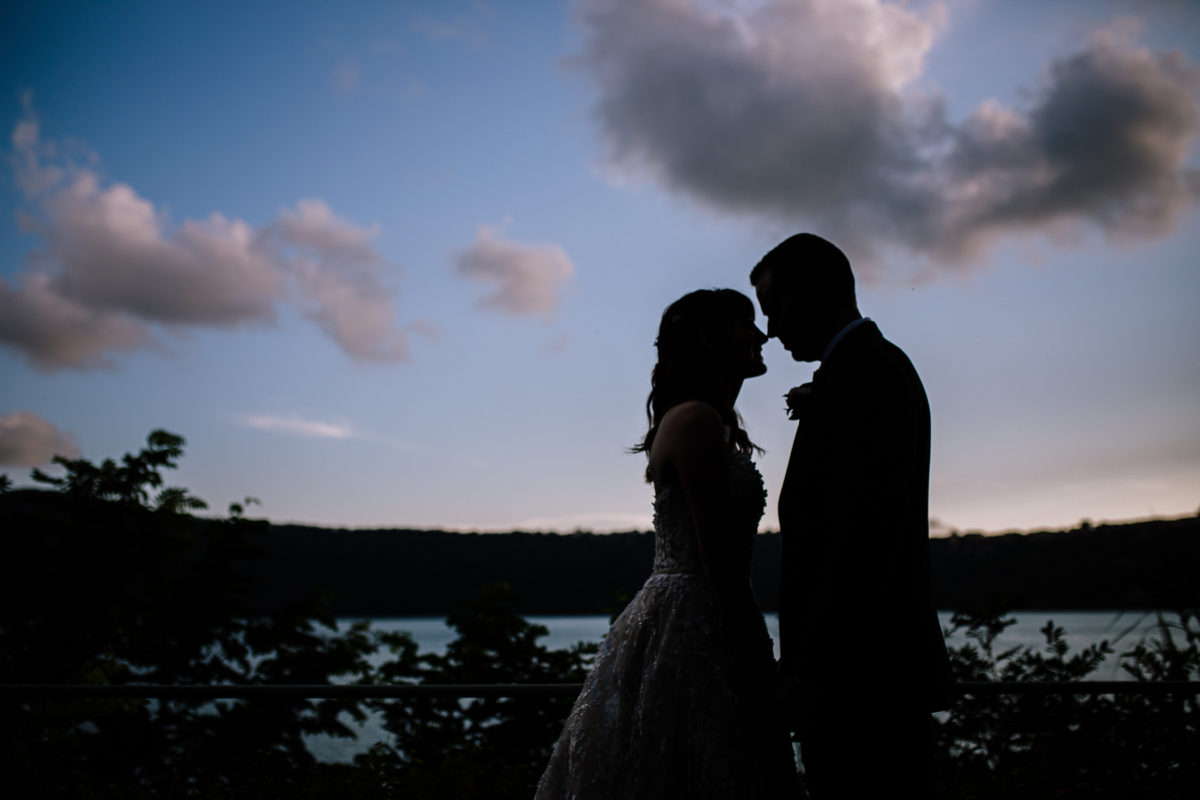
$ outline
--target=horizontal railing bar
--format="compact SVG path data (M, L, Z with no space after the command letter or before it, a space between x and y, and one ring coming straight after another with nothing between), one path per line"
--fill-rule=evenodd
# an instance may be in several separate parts
M49 697L200 699L223 699L281 697L319 699L336 698L456 697L465 698L512 697L536 695L551 696L575 696L582 688L582 683L570 684L505 684L333 685L324 684L308 685L269 684L257 685L187 685L152 684L97 685L26 684L0 685L0 696Z
M582 683L567 684L494 684L344 685L298 685L276 684L248 685L199 685L131 684L116 685L16 684L0 685L0 697L149 698L172 699L229 699L275 697L307 699L433 697L484 698L534 696L575 696L582 689ZM961 682L956 685L959 695L1047 694L1089 695L1122 694L1200 694L1200 681L1083 681L1079 682Z
M958 694L1193 694L1200 693L1200 680L1156 680L1152 681L1126 680L1033 681L993 681L980 680L976 681L959 681Z
M958 693L964 695L1039 694L1100 695L1111 694L1200 694L1200 681L1088 681L1066 682L1001 682L976 681L957 683Z

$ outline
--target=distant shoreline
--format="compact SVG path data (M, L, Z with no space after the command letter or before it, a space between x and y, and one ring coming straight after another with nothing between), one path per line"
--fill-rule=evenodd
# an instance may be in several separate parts
M610 613L622 606L648 576L653 557L653 533L642 531L562 534L541 532L469 533L392 529L356 530L273 524L271 552L261 575L273 587L268 595L287 596L323 582L336 592L335 611L380 616L439 616L453 611L485 584L504 581L522 598L516 609L524 614L555 616ZM961 533L929 539L935 603L939 609L1107 610L1200 607L1200 517L1082 525L1072 530L993 534ZM752 576L762 608L777 610L780 537L775 532L758 535Z
M238 570L255 580L254 603L263 613L281 610L313 592L325 592L331 599L330 611L338 617L443 617L469 604L487 584L506 583L513 591L515 612L528 616L608 615L619 611L644 583L654 560L654 534L644 531L563 534L530 532L480 533L393 529L357 530L274 524L250 519L241 521L257 544L257 555L244 555ZM1082 524L1073 530L994 534L960 533L929 539L934 604L938 609L986 612L1017 610L1054 611L1200 609L1200 516L1109 524ZM0 494L0 512L11 521L23 520L8 548L19 564L23 552L46 563L97 547L119 550L128 546L121 530L72 523L100 512L74 508L78 501L63 493L40 490L13 490ZM756 537L752 578L760 605L768 613L778 609L780 535L767 532ZM215 525L215 521L193 517L195 526ZM49 540L38 533L50 529L58 531Z
M316 523L294 520L276 520L263 517L254 518L272 526L320 530L334 533L391 532L414 532L478 535L499 535L514 533L567 536L576 534L605 535L653 532L651 528L608 528L599 530L581 527L568 530L495 526L478 527L458 526L425 528L401 525L345 525ZM957 536L986 536L1029 535L1047 533L1063 533L1103 526L1123 526L1164 521L1171 522L1192 519L1198 515L1187 512L1173 515L1152 514L1138 517L1097 520L1082 518L1077 522L1061 526L1042 526L1031 528L1010 528L991 530L950 528L944 529L936 522L931 525L930 539L942 539ZM768 528L759 530L758 535L777 534L779 529ZM202 518L219 519L216 515L209 517L198 515Z

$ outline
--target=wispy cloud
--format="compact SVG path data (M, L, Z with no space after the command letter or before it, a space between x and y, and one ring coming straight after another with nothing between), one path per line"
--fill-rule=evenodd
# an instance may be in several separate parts
M334 87L339 94L346 95L351 94L359 88L362 78L362 68L358 62L348 58L339 61L333 69L331 75Z
M1118 241L1159 236L1172 230L1200 195L1200 171L1187 164L1200 122L1197 100L1200 72L1179 53L1155 51L1139 45L1137 23L1122 18L1095 32L1079 49L1047 64L1041 85L1026 88L1019 108L986 100L962 121L949 119L943 96L920 88L927 56L945 27L943 4L905 4L875 0L776 0L747 4L670 0L581 0L577 5L587 38L577 61L598 85L595 116L607 144L609 162L625 173L643 175L715 209L785 222L807 221L857 255L868 256L889 245L902 246L942 266L974 263L1001 236L1070 233L1090 227Z
M75 458L79 453L73 437L69 434L58 430L54 425L33 412L15 411L10 414L0 414L0 465L11 466L36 467L48 463L55 454Z
M495 15L490 3L474 2L468 9L450 16L432 16L427 14L419 16L413 21L411 26L414 31L425 38L436 41L446 41L478 44L486 40L486 25Z
M566 351L570 341L569 335L565 333L559 333L544 344L543 348L546 352L555 353Z
M240 426L277 434L306 438L364 441L388 446L404 450L417 450L418 446L405 441L372 433L358 429L353 423L345 419L329 420L312 419L298 414L244 414L235 418L236 423Z
M242 416L239 421L243 426L260 430L311 438L348 439L360 437L351 424L344 421L333 422L309 419L296 415L283 416L266 414L255 414Z
M494 284L494 288L478 300L481 307L516 315L552 315L560 300L560 293L573 276L574 266L562 247L556 244L528 244L511 241L505 238L501 229L488 226L480 226L471 245L455 254L455 268L458 274L470 280Z
M343 220L319 199L302 200L261 228L217 213L174 226L163 212L125 183L106 183L95 170L61 159L53 143L44 142L28 96L25 115L13 129L10 163L29 207L21 219L26 230L40 238L43 247L13 284L0 277L0 342L22 352L34 367L44 370L111 366L113 353L155 346L159 329L221 328L272 323L278 307L298 294L306 314L348 355L358 360L388 362L407 358L407 338L395 322L396 307L384 280L389 267L371 242L379 231Z

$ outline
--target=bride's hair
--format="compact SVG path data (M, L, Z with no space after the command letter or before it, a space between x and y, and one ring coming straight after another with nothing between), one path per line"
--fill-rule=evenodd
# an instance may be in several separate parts
M739 452L747 453L762 449L751 442L742 425L741 417L733 407L723 407L714 401L715 388L713 378L713 339L722 335L727 328L741 321L754 321L755 311L752 301L742 293L731 289L701 289L681 297L664 311L655 343L658 355L651 377L651 390L646 402L648 430L644 437L631 451L649 453L663 416L670 408L689 400L703 400L713 405L732 432L732 443Z

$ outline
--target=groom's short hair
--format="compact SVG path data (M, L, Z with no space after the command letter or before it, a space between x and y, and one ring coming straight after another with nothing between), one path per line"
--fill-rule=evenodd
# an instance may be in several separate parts
M855 283L849 260L838 247L822 237L809 233L798 233L783 241L765 255L750 273L750 284L757 285L769 271L772 276L772 285L784 292L803 291L816 294L827 300L855 303Z

